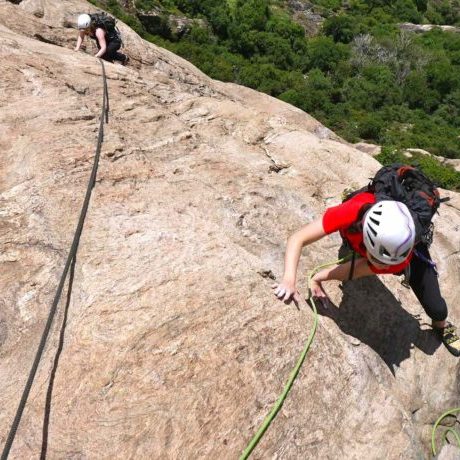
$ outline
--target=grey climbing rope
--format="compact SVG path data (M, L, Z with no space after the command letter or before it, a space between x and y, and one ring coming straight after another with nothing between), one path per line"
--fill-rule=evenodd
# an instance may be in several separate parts
M58 286L36 354L34 361L21 398L10 430L2 453L1 460L7 460L13 442L18 429L27 400L41 359L52 324L63 290L67 275L78 250L79 243L92 192L96 179L101 148L104 136L104 121L108 124L108 113L109 109L107 80L103 61L99 59L102 67L103 85L103 101L96 150L93 165L79 219L68 256Z

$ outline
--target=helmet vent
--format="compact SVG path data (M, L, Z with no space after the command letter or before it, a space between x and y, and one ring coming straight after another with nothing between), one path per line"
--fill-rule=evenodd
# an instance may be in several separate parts
M368 218L376 225L379 225L380 223L381 222L371 217Z
M368 225L369 230L371 230L371 231L375 238L377 235L377 231L370 225Z
M415 236L415 224L408 208L404 203L393 200L384 200L374 205L364 213L363 220L363 242L368 254L385 264L390 265L397 265L401 263L410 256L414 244Z
M367 235L371 244L373 245L371 246L375 246L374 240L373 239L369 232L370 231L367 231Z

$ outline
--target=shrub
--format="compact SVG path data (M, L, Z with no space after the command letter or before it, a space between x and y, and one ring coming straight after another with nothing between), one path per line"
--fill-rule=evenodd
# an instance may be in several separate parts
M451 166L442 164L435 158L431 156L418 153L414 153L412 157L408 158L395 148L390 146L382 147L382 152L375 157L382 165L388 165L392 163L400 163L407 164L418 167L420 169L436 184L441 187L449 190L460 191L460 173L454 170Z
M358 34L359 29L355 19L350 16L344 15L340 15L336 16L333 16L325 20L322 27L324 34L328 36L332 37L335 42L349 43L353 40L354 36Z

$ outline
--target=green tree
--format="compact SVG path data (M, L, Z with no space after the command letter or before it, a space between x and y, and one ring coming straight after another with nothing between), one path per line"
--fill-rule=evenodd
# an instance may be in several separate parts
M318 68L324 71L332 71L337 66L338 62L347 58L348 56L348 49L342 44L333 42L332 38L319 36L309 40L307 47L311 68Z
M273 96L278 96L287 89L287 82L285 77L285 73L279 70L273 64L262 64L260 65L250 64L243 67L239 73L239 82L244 85L258 90L259 91L264 92Z
M426 77L423 73L412 72L405 81L403 88L403 93L404 101L407 102L410 108L423 108L424 106L425 95L427 94L428 90L428 85Z
M254 37L253 42L254 42L259 56L264 56L266 61L273 63L278 68L286 70L292 68L294 61L294 54L291 49L289 41L280 37L275 34L267 32L254 32Z
M371 12L376 8L382 7L386 7L391 6L392 2L392 0L368 0L368 1L364 3L367 3L368 11Z
M352 17L347 15L342 14L337 16L333 16L325 20L322 27L323 33L328 36L332 37L335 42L350 43L356 34L357 35L359 32L359 26L356 21L356 19Z
M203 45L204 44L209 44L214 42L209 30L205 28L195 25L194 24L188 34L187 38L190 42Z
M265 29L265 26L270 16L269 1L267 0L237 0L235 11L234 13L235 17L235 22L239 24L245 24L251 31L252 29L261 31Z
M419 23L422 22L423 18L422 14L418 10L416 4L411 0L397 0L393 6L393 13L395 17L399 20L415 23Z
M421 13L425 13L427 10L428 4L428 0L415 0L416 7L419 12Z
M460 90L456 90L448 95L445 99L444 103L440 105L438 109L433 113L437 120L442 120L445 124L450 125L456 127L460 127Z
M381 118L371 113L367 113L359 120L358 127L358 133L361 138L367 140L378 142L382 131L384 127L384 123Z
M346 80L342 89L342 96L344 101L350 103L355 109L363 109L369 111L373 111L386 105L395 104L399 104L402 100L402 96L400 88L395 83L394 76L390 69L386 66L380 65L370 65L362 70L362 75L355 76Z
M448 59L444 58L431 62L427 67L427 76L430 87L439 92L441 97L460 87L460 76L457 68L453 67Z
M232 21L228 27L229 41L229 47L232 52L240 53L242 55L246 58L250 58L256 53L257 49L256 45L255 40L256 35L249 29L247 25L243 24L239 24L235 21Z
M290 41L291 47L296 40L303 40L305 36L305 32L302 26L294 22L287 17L283 16L276 16L272 15L266 24L265 30L285 39Z
M320 117L324 120L327 114L331 112L333 106L332 101L332 97L334 89L330 78L318 69L313 69L304 77L295 81L294 89L290 89L281 94L279 98L296 106L316 117Z
M231 23L231 19L230 10L226 2L222 2L219 4L212 8L211 7L207 16L209 22L213 30L213 32L221 38L224 39L228 38L228 29Z

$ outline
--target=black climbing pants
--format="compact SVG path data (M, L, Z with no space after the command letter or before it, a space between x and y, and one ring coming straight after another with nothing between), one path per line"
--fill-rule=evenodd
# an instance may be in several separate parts
M410 264L410 272L409 283L413 291L427 314L432 320L441 321L447 318L447 306L445 301L441 294L439 284L437 272L427 261L414 254ZM427 246L420 243L416 246L415 250L425 258L431 262L431 258Z
M114 40L107 43L107 47L106 52L100 57L104 60L109 61L107 62L112 62L115 60L123 62L127 59L127 56L124 54L117 51L121 48L121 42L117 40ZM100 49L99 45L98 43L98 48Z
M414 254L411 260L410 267L409 284L428 316L433 320L438 321L446 320L448 312L446 303L441 294L437 273L434 267L430 265L431 259L427 245L420 243L416 245L415 249L422 257L418 256ZM339 257L343 257L350 253L350 247L345 240L339 250ZM353 269L351 270L349 279L352 279ZM396 274L401 276L404 272Z

